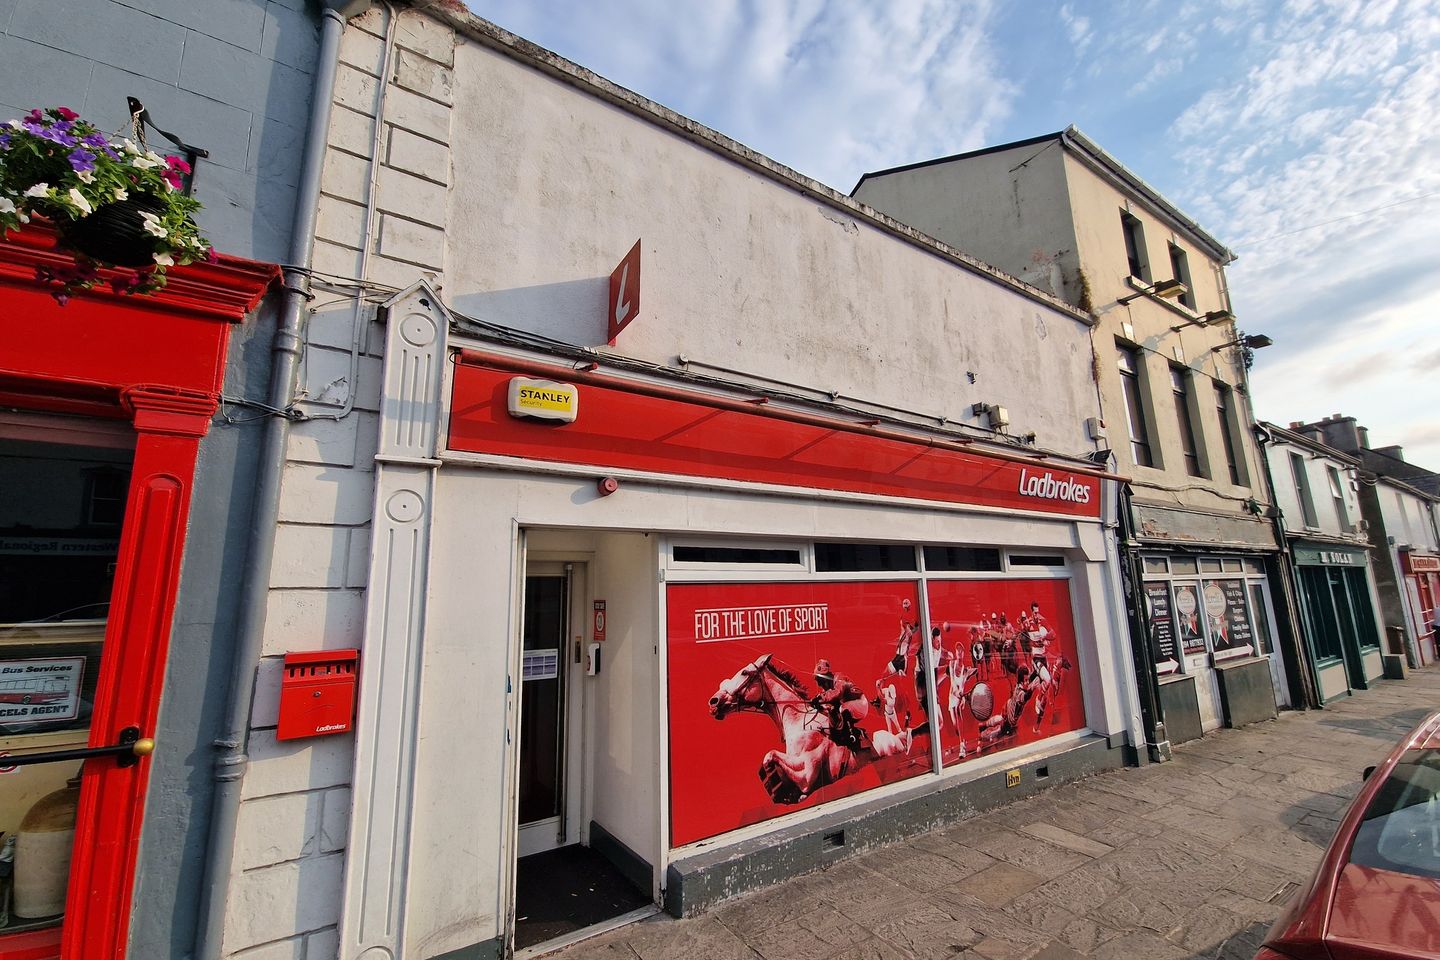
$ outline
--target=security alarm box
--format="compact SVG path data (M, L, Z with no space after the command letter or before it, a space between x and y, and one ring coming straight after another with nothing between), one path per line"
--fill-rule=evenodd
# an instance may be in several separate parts
M354 714L359 650L355 649L293 653L285 654L281 687L277 740L283 740L343 733L351 730Z

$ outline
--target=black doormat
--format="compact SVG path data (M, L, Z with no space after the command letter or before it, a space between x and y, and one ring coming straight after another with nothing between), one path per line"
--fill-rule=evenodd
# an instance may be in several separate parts
M564 936L592 925L617 917L653 902L650 892L638 890L605 858L588 847L573 845L519 859L517 867L517 909L514 946L517 950Z

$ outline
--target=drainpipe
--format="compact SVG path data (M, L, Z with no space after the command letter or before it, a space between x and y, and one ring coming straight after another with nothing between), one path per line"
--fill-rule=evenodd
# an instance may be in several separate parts
M214 787L202 884L202 904L193 954L194 960L220 960L243 778L248 764L246 750L251 708L265 625L268 592L278 518L280 488L286 456L290 417L277 415L266 422L259 459L255 504L249 530L250 552L241 589L240 611L223 730L215 742ZM323 164L328 137L341 39L349 19L369 9L372 0L321 0L320 45L292 228L289 263L283 271L283 298L272 348L272 373L268 402L274 410L291 409L310 295L308 269L311 264Z
M1116 563L1122 583L1131 641L1130 645L1145 738L1144 746L1149 761L1155 763L1169 761L1172 755L1165 724L1159 682L1150 642L1150 626L1143 599L1144 579L1134 537L1133 509L1129 484L1119 486L1116 498Z

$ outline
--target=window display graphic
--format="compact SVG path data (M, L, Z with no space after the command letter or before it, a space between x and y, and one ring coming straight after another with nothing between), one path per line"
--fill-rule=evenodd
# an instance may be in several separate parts
M75 719L79 713L81 681L85 660L84 656L47 659L0 660L0 723L8 724L20 721L62 721Z
M677 584L667 587L667 605L671 842L678 846L932 770L929 723L923 676L917 669L921 628L916 583L840 583Z
M936 665L938 698L944 706L940 734L943 764L948 766L980 755L1031 743L1084 727L1084 713L1067 581L1058 580L932 581L928 584L933 661Z
M1253 631L1247 609L1245 582L1241 579L1208 581L1203 592L1206 616L1215 660L1253 655Z
M1164 582L1147 582L1144 586L1144 597L1150 630L1151 651L1156 673L1163 676L1175 672L1179 666L1179 655L1177 647L1169 584Z
M1178 632L1184 656L1204 653L1206 649L1203 627L1200 618L1199 586L1192 583L1176 583L1174 587L1175 608L1177 615Z

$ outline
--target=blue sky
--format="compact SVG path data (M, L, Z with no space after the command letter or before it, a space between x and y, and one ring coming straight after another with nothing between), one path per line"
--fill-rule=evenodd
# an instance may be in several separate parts
M1228 269L1233 302L1243 330L1270 334L1277 344L1258 353L1253 378L1258 415L1281 424L1344 412L1370 426L1373 445L1403 444L1408 459L1440 471L1440 66L1440 0L1177 0L1129 3L957 0L711 0L703 4L632 0L582 5L554 0L468 0L476 13L846 193L870 170L1048 133L1074 123L1234 250L1240 259Z

